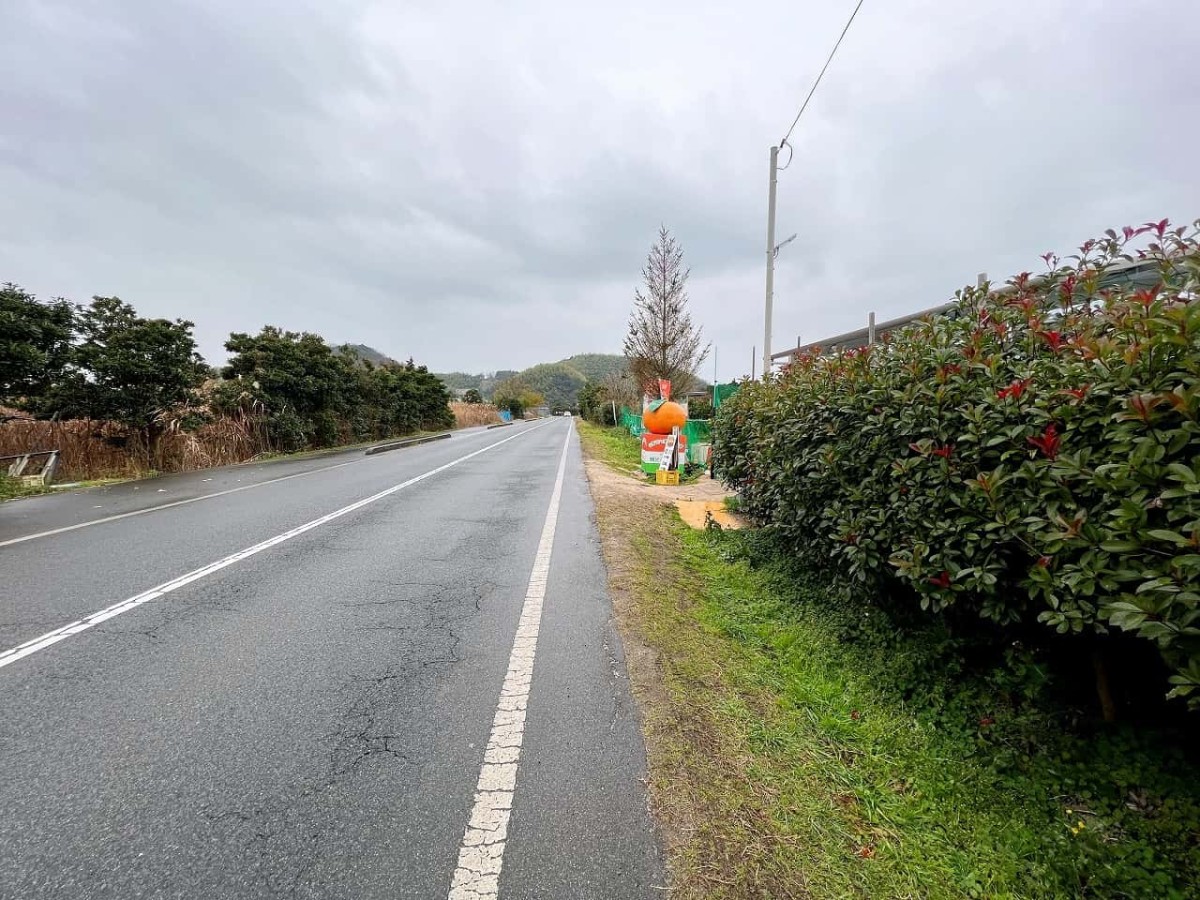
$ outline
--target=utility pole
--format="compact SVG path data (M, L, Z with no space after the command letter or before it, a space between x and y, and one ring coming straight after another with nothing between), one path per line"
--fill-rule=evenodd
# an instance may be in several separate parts
M757 357L756 350L757 348L752 346L752 358L751 363L752 363L750 376L751 380L755 380L756 374L756 361Z
M712 402L714 413L717 405L718 386L717 365L717 347L714 345L713 352L713 364L714 368L713 389L713 393Z
M775 234L777 172L779 146L772 146L770 151L768 216L766 246L767 265L766 274L764 330L763 374L764 380L771 371L771 349L773 290L775 257L776 253Z

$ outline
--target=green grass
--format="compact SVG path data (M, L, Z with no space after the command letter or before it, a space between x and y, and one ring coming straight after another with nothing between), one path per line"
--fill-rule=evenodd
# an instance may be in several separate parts
M602 427L586 421L580 417L575 418L584 449L587 454L600 460L616 470L627 473L640 468L641 462L640 443L624 429L619 427Z
M19 479L10 477L5 474L0 473L0 501L20 498L49 492L49 488L38 486L27 485Z
M1120 732L1074 736L1060 733L1045 711L984 714L1000 704L995 680L965 674L950 663L944 632L898 638L893 627L850 621L870 614L841 607L827 587L806 582L752 551L756 536L691 531L671 512L661 512L655 525L632 533L637 620L643 639L656 650L669 709L648 709L646 720L652 773L661 803L669 810L677 797L689 796L701 822L674 861L682 884L679 897L917 898L1187 897L1200 895L1200 786L1196 769L1152 741Z
M27 485L16 479L0 476L0 501L17 499L55 493L108 486L133 481L157 477L160 473L154 469L135 474L109 477L101 477L45 486L37 485Z

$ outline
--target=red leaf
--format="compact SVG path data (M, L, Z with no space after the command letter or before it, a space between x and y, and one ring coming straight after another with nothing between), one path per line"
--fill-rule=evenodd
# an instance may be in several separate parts
M1021 379L1013 382L1008 386L997 391L997 397L1002 400L1009 398L1018 399L1025 393L1031 383L1031 379Z
M1073 297L1077 282L1074 274L1069 274L1063 281L1060 290L1064 299L1069 300Z
M1041 436L1028 437L1028 442L1050 460L1055 460L1058 454L1061 441L1054 423L1049 423Z

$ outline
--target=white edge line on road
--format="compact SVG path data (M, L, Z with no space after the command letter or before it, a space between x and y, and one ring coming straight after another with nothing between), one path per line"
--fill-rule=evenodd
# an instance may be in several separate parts
M0 653L0 669L50 646L117 616L282 543L388 496L490 450L531 433L551 423L546 423L522 431L451 461L342 508L180 576L83 618Z
M448 900L496 900L523 738L537 644L572 429L564 445L549 506L529 582L475 793L473 806L460 849Z
M186 499L166 503L70 525L0 541L0 548L93 526L224 496L292 479L320 473L350 465L363 460L357 459L279 477Z
M319 468L212 493L109 516L0 541L0 547L4 547L97 525L223 496L295 478L315 474L349 465L359 460L354 460Z

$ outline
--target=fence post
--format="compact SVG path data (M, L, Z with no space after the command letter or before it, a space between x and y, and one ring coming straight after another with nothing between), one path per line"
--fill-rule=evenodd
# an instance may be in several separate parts
M876 342L876 323L875 314L873 311L869 313L868 322L868 344L873 346Z

